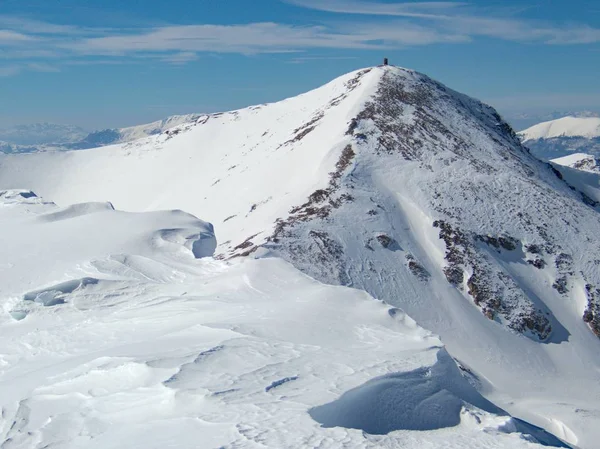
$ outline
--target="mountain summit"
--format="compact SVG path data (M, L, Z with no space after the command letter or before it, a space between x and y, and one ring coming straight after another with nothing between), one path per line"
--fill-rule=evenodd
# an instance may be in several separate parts
M493 108L457 92L418 72L391 66L380 66L349 73L311 92L276 103L261 105L226 113L203 115L192 121L130 143L77 152L0 156L0 188L28 188L61 204L110 200L117 208L133 211L181 208L213 223L218 241L217 258L224 259L280 257L319 281L361 289L404 311L420 325L438 334L451 355L463 363L465 369L482 375L473 381L501 406L575 444L593 444L600 432L588 428L600 409L589 409L589 395L599 398L600 340L600 225L596 190L582 190L550 165L535 158Z

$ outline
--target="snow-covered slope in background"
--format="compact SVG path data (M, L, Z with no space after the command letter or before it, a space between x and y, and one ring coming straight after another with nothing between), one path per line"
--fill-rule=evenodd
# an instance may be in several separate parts
M198 120L202 116L199 114L189 114L187 115L179 115L171 116L165 119L146 124L124 128L107 129L91 133L84 139L76 144L77 149L84 149L107 145L132 141L164 132L171 128L188 123L192 123Z
M538 157L545 160L558 158L575 153L586 153L600 156L600 117L564 117L559 119L540 123L520 132L519 136L527 147Z
M148 124L130 127L118 129L121 141L126 142L161 133L171 128L187 123L191 123L197 121L201 116L201 114L189 114L187 115L179 115L171 116L165 119L154 122Z
M600 161L595 156L583 153L576 153L551 160L552 163L567 167L589 172L596 173L600 173Z
M533 126L519 133L525 140L548 139L558 137L583 137L587 138L600 137L600 117L564 117L559 119L541 123Z
M44 124L22 125L0 131L0 153L19 153L50 152L88 149L112 144L128 142L142 138L162 133L171 128L187 123L193 123L203 115L197 114L171 116L165 119L146 124L130 127L99 130L88 134L76 126Z
M10 258L0 262L0 296L2 300L0 356L0 440L4 448L160 448L357 447L368 448L427 447L542 448L539 443L563 446L555 437L505 413L478 393L473 375L461 369L444 350L438 338L424 330L402 312L357 290L320 284L278 259L240 261L234 264L209 259L215 246L213 227L179 210L136 214L115 211L109 203L90 203L61 208L26 191L0 191L0 245Z
M589 117L600 117L600 113L593 111L580 110L578 111L559 110L548 113L523 112L511 111L506 111L502 114L512 126L515 129L526 129L540 123L554 120L566 117L586 118Z
M0 156L0 188L29 188L62 204L112 200L117 208L134 211L183 209L214 222L218 241L217 258L229 260L244 256L283 258L319 281L356 287L403 310L425 328L439 334L449 353L477 376L480 391L499 406L584 448L592 448L600 435L595 425L600 415L600 342L593 332L600 333L600 256L597 196L571 186L555 168L534 158L492 108L451 90L420 73L392 67L377 67L348 74L312 92L280 102L221 114L210 114L157 135L124 144L77 152ZM346 422L316 412L323 423Z
M592 155L580 153L576 153L571 155L551 160L553 166L564 180L573 188L583 193L596 201L600 201L600 162L598 158Z

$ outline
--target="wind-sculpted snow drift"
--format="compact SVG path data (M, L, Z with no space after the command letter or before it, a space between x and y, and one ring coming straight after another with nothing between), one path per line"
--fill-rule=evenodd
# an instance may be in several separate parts
M514 418L481 398L461 375L454 361L445 353L438 338L423 329L402 312L357 290L323 285L303 275L285 262L275 259L229 263L194 256L181 229L194 230L205 244L205 254L215 247L211 226L186 214L169 212L134 214L88 204L61 209L27 191L0 191L0 244L11 262L2 261L0 291L2 301L0 355L0 443L3 448L95 448L146 447L150 448L333 447L396 448L398 441L416 441L404 447L440 446L452 438L470 447L523 448L540 447L537 443L563 447L559 440ZM343 423L337 428L322 427L311 415L325 401L334 401L371 379L393 372L410 377L412 372L438 371L452 372L466 394L457 396L448 404L438 401L434 390L426 388L414 392L413 402L426 396L437 405L435 412L453 419L430 424L430 432L399 434L393 430L408 428L416 418L407 412L387 417L403 424L387 429L388 435L369 435ZM32 251L32 235L43 241L45 251ZM46 287L26 291L32 282ZM166 232L161 230L168 222L172 227ZM156 245L156 235L164 242Z
M592 424L598 417L600 350L600 252L597 192L576 175L566 177L554 167L535 159L492 108L449 89L420 73L394 67L377 67L350 73L314 91L277 103L201 117L196 121L132 143L77 152L0 156L0 188L30 188L62 204L111 201L117 208L134 211L182 208L215 223L219 242L215 258L237 264L238 258L277 256L321 282L358 288L401 309L423 326L439 335L451 355L480 375L485 396L498 406L583 447L591 447L600 434ZM101 263L110 270L118 270L119 260L112 258ZM292 372L275 381L297 376Z

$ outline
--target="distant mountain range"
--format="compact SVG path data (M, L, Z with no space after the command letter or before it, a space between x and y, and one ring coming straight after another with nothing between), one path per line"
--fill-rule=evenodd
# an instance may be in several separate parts
M575 117L569 116L558 119L537 124L518 133L521 139L534 155L543 160L555 159L577 153L582 153L600 157L600 117Z
M56 142L65 143L72 143L83 139L87 136L88 132L81 128L73 125L66 125L47 123L34 123L36 124L18 125L8 128L0 129L0 140L14 146L20 146L24 147L48 144Z
M165 119L146 124L131 127L106 129L89 133L78 127L69 125L59 125L46 123L27 125L20 125L0 130L0 153L23 153L51 151L87 149L119 143L123 143L158 134L176 126L197 121L203 114L172 115Z

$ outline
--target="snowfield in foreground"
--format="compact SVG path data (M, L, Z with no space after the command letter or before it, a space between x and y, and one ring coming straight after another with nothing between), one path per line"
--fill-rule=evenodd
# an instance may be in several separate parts
M428 447L539 448L535 441L561 446L555 437L510 416L483 398L476 389L481 380L450 358L437 337L421 328L401 311L358 290L325 285L310 279L280 259L245 260L229 263L209 258L216 246L212 226L180 211L135 214L115 211L110 204L94 203L61 208L26 191L1 191L0 196L0 247L11 256L0 261L0 295L3 299L0 321L0 438L2 448L213 448L358 447L421 448Z

